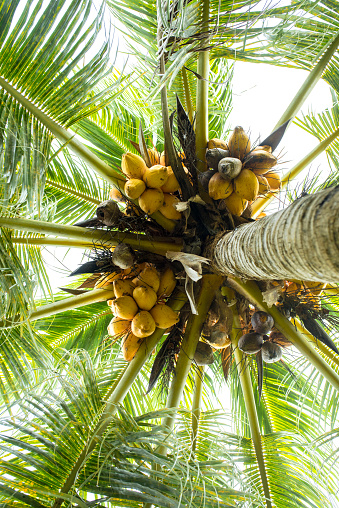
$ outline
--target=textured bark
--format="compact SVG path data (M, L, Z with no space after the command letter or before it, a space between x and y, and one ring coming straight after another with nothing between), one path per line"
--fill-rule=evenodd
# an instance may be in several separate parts
M326 282L339 282L339 187L324 190L316 194L301 197L284 210L263 218L256 222L244 225L238 228L233 232L225 234L216 243L213 249L212 260L213 266L219 273L235 275L242 278L260 280L283 279L289 280L293 279Z

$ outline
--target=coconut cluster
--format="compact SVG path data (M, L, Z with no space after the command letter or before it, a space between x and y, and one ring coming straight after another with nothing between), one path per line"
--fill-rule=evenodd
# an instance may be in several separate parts
M259 195L263 195L270 191L275 193L280 187L280 175L271 169L277 164L277 157L273 155L270 145L258 146L252 149L250 140L242 127L236 126L227 142L216 138L209 140L206 155L206 160L210 169L201 175L201 183L212 199L221 201L233 215L240 216L251 202L255 200Z
M122 170L128 179L125 184L124 188L124 192L127 197L132 200L138 200L139 207L146 213L150 215L159 210L166 218L174 220L180 220L182 214L176 210L175 206L179 201L178 197L172 194L179 190L179 184L171 167L165 165L165 159L164 154L160 155L156 150L149 149L148 152L152 166L148 167L143 158L130 152L123 154L121 165Z
M120 273L104 277L100 287L109 287L114 292L115 298L107 302L114 316L108 326L108 335L122 338L122 350L124 359L129 362L133 359L143 340L154 332L156 328L167 329L178 322L178 314L164 303L173 291L176 285L176 281L173 270L168 267L161 274L152 264L144 263L124 270Z

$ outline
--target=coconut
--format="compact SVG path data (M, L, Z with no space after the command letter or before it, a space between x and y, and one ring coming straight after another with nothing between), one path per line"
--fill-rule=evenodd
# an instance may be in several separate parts
M274 155L270 153L265 150L257 150L250 153L246 158L243 164L244 168L251 169L254 173L259 174L264 174L268 172L271 168L277 164L277 159Z
M157 304L150 310L150 314L151 314L158 328L166 329L172 326L178 322L179 318L178 314L175 312L168 306L164 304Z
M134 317L131 323L131 329L133 334L138 337L142 338L150 336L155 330L156 326L155 322L153 318L149 312L144 310L140 310Z
M208 170L203 172L199 172L198 175L198 179L201 185L206 192L208 192L209 182L212 177L217 173L217 169L212 169L214 170Z
M147 167L142 157L136 154L128 152L122 155L121 167L124 174L129 178L136 178L141 179Z
M120 335L126 333L130 327L131 325L131 321L129 320L124 320L118 317L114 317L110 322L107 328L108 334L112 336Z
M113 273L106 276L104 276L100 277L98 281L95 283L94 288L96 289L103 288L108 289L113 291L113 282L116 280L121 278L121 274L115 273Z
M259 184L258 180L253 172L247 169L243 169L239 175L235 178L233 182L234 186L234 190L240 197L249 201L253 201L258 196L259 190Z
M136 287L133 291L133 297L139 308L143 310L150 310L154 306L157 301L157 295L155 291L150 287L145 285L141 285Z
M160 283L159 287L157 291L157 295L162 298L170 296L173 291L175 288L177 280L176 279L173 270L169 267L165 269L165 271L161 274L160 279Z
M282 357L282 349L278 344L268 341L266 341L263 345L261 350L262 352L262 357L264 362L269 363L273 363L279 361Z
M160 277L158 272L155 267L151 266L146 266L133 281L133 283L137 286L142 285L146 285L150 287L156 292L158 291L160 284Z
M219 148L214 148L210 149L207 149L206 154L206 161L209 168L216 169L217 171L218 167L219 161L224 158L231 156L229 152L230 151Z
M138 307L134 299L130 296L122 296L115 299L112 304L111 308L114 315L123 319L127 320L131 320L135 316L138 311Z
M164 200L163 204L159 209L159 210L166 218L174 220L180 220L181 218L181 214L180 212L176 210L175 205L179 203L180 201L177 197L171 194L168 194L164 193Z
M231 344L231 340L226 331L225 327L223 323L218 322L213 326L210 328L209 333L208 343L214 348L217 349L222 349L226 347Z
M254 312L251 318L251 322L252 326L255 331L256 332L260 334L266 334L273 328L274 324L274 320L271 315L263 311L258 311Z
M123 243L119 243L114 249L112 253L112 262L117 266L122 269L126 269L132 267L135 262L135 254L133 249L128 245Z
M120 202L124 202L125 200L123 195L120 190L115 187L112 187L109 193L109 195L110 199L116 201Z
M221 173L217 172L212 177L209 182L208 189L209 194L211 198L216 200L220 199L224 199L231 195L233 191L232 181L228 178L223 176Z
M155 165L160 164L160 153L155 149L150 149L146 150L148 151L149 158L152 166Z
M259 145L253 149L252 152L261 150L268 151L266 152L272 153L272 147L268 145Z
M238 216L240 216L244 211L247 207L248 203L248 201L237 194L237 193L233 192L230 196L225 199L224 202L227 208L231 214Z
M158 189L162 187L166 183L168 176L167 167L158 164L146 169L143 176L143 180L148 188Z
M143 180L138 179L134 178L131 178L126 182L124 187L124 191L127 197L133 200L138 199L145 190L146 186Z
M126 361L130 362L134 357L143 341L141 338L135 336L133 333L129 332L123 339L122 344L122 351L123 357Z
M198 366L209 365L213 363L214 362L214 358L213 351L210 345L204 342L199 341L196 350L194 354L194 361Z
M264 340L263 335L253 332L252 333L248 333L241 336L238 342L238 346L240 350L248 354L254 354L260 351L264 342Z
M251 145L250 140L244 130L241 126L236 126L230 137L228 141L228 145L231 157L235 157L241 160L250 152Z
M265 174L266 181L267 180L270 187L271 192L274 192L279 190L280 189L281 179L279 174L275 172L271 171Z
M145 213L150 215L157 211L162 205L164 200L164 196L161 189L146 189L143 194L139 197L138 202L140 207Z
M97 218L105 225L110 227L115 226L118 220L122 215L122 213L119 208L117 204L114 200L106 200L98 205L96 212Z
M124 280L115 280L113 283L113 288L115 295L116 298L120 298L122 296L131 296L133 295L133 291L135 287L131 279L126 279Z
M293 345L293 343L283 335L280 331L276 330L272 330L269 336L270 341L275 343L283 347L289 347Z
M225 157L219 161L218 167L218 171L225 176L232 180L233 179L237 177L240 173L242 169L242 164L240 160L236 158L229 157Z
M207 144L208 149L219 148L223 149L224 150L229 150L227 143L227 142L217 138L212 138L212 139L208 141L208 146Z
M172 169L171 166L167 166L167 173L168 177L166 182L161 188L161 190L165 193L171 193L175 192L179 190L180 186L177 179L176 178Z
M264 195L268 192L270 191L270 187L266 178L262 175L256 175L259 185L259 194Z

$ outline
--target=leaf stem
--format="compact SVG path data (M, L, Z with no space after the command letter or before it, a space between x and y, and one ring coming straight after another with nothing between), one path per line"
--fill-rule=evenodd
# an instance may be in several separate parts
M274 320L276 328L284 334L298 349L321 374L331 383L333 387L339 391L339 376L326 362L322 356L315 350L313 344L304 337L283 314L280 313L276 306L269 307L263 301L261 292L256 284L252 281L244 282L238 278L233 276L228 278L228 281L236 291L241 294L260 310L266 312L272 316Z
M115 246L122 242L127 244L136 249L143 250L163 255L169 250L180 251L184 245L180 239L162 238L150 239L144 235L129 233L125 233L96 230L76 226L64 225L28 219L0 217L0 226L28 232L53 235L65 237L69 240L75 240L78 247L81 242L84 248L89 246L90 241L92 248L95 243L100 245L111 246Z
M177 362L175 374L170 387L166 405L167 408L173 408L178 409L183 392L200 335L201 329L206 317L208 311L214 298L216 290L219 288L224 278L213 274L208 274L203 276L199 294L196 305L198 314L191 314L188 321ZM168 427L169 435L174 427L176 412L166 417L162 420L162 425ZM168 452L165 444L159 447L159 453L164 455Z
M339 136L339 128L337 128L332 134L322 141L308 154L291 169L287 173L283 175L281 182L281 189L286 188L289 183L319 155ZM265 196L257 199L252 205L252 216L255 217L261 213L274 198L279 195L275 193L269 193Z
M197 443L199 423L201 412L202 392L203 388L204 372L204 365L196 368L194 383L194 388L192 406L192 418L191 441L191 452L193 456L196 449Z
M204 47L208 41L208 35L201 41L201 50L199 53L197 65L197 71L202 79L197 79L196 119L196 145L197 167L199 171L205 171L206 169L205 151L207 146L209 132L208 131L208 106L209 72L210 68L209 63L209 51L204 50ZM209 0L202 0L201 3L202 10L201 19L201 28L203 32L208 33L209 26L210 8Z
M326 67L337 48L339 44L339 31L333 39L332 39L324 50L325 51L319 61L308 75L305 81L277 123L272 132L282 125L284 123L295 116L311 92L314 87L321 77Z
M267 508L272 508L270 490L267 476L260 429L250 372L246 356L242 353L238 347L238 341L241 335L241 326L237 307L236 303L231 306L233 317L233 327L230 335L232 342L233 350L242 389L248 419L251 433L252 440L256 456L263 489ZM234 292L228 288L224 288L224 293L230 302L235 298Z

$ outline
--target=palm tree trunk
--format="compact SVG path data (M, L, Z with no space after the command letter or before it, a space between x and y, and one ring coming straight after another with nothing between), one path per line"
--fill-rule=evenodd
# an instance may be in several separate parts
M316 194L304 196L298 199L286 209L252 223L243 225L234 231L224 234L216 240L209 250L213 266L217 272L227 275L234 275L241 278L259 280L285 279L290 280L305 280L323 282L339 282L339 187L324 190Z

